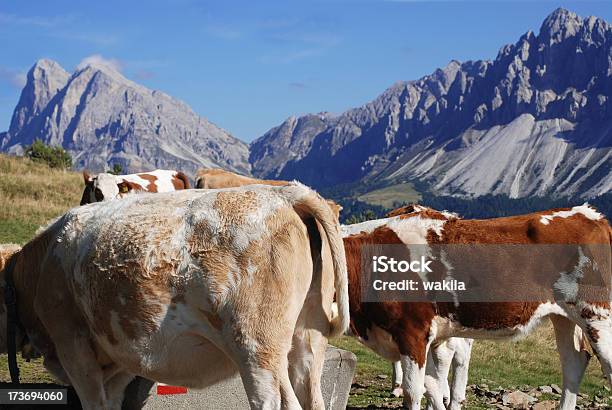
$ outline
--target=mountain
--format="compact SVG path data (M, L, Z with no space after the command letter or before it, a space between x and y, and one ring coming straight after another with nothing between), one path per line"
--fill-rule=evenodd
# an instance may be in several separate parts
M28 73L27 81L13 115L8 132L0 136L0 150L12 153L21 153L24 147L39 139L48 144L61 145L72 154L75 167L99 171L110 168L116 163L121 164L125 172L136 172L158 168L174 168L193 174L199 167L220 167L242 173L249 173L248 146L228 133L193 112L189 106L161 92L150 90L127 79L114 69L104 64L89 64L78 68L71 75L53 60L39 60Z
M532 196L577 196L588 198L611 191L612 185L612 26L602 19L594 17L582 18L564 9L557 9L545 19L537 35L530 31L513 44L502 47L494 60L459 62L453 60L445 67L416 81L397 82L370 103L335 116L325 113L290 118L253 142L249 148L253 175L268 178L299 179L318 188L357 182L361 184L387 184L415 180L434 194L468 197L496 194L517 198Z

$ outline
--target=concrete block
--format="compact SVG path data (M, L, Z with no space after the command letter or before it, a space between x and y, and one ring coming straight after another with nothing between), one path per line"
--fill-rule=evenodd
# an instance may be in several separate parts
M128 386L123 408L125 410L142 409L149 410L162 410L205 409L216 410L249 409L248 401L240 377L236 376L201 390L189 389L187 393L162 395L157 394L157 384L142 378L138 378ZM350 389L356 366L356 358L353 353L329 346L327 350L322 379L322 392L327 410L345 410Z

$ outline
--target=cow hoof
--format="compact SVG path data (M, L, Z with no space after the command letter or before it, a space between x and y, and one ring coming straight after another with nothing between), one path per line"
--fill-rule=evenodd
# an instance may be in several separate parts
M391 393L393 397L403 397L403 391L402 387L398 386L394 388Z

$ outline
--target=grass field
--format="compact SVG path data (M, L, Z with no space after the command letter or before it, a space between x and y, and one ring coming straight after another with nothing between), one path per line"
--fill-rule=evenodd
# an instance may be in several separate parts
M498 342L478 340L474 343L469 374L469 384L485 385L492 390L499 387L511 391L516 389L529 390L538 386L556 384L562 387L562 378L559 359L556 351L553 331L551 325L545 324L524 340ZM401 406L401 399L390 397L391 373L390 363L381 359L371 351L352 338L345 337L333 342L336 346L354 352L358 358L357 370L353 390L349 399L349 406L356 408L366 408L370 406L381 408L396 408ZM590 397L599 396L607 398L607 405L612 407L612 399L607 383L604 379L597 358L592 358L581 386L581 391ZM468 391L468 403L466 407L470 409L485 409L490 407L472 393Z
M418 202L421 198L419 194L410 183L400 183L383 188L368 192L357 197L358 200L373 205L378 205L387 208L393 208L397 202L406 203Z
M32 237L37 228L53 218L63 213L68 209L79 204L83 189L83 179L79 173L51 169L45 165L22 158L0 155L0 243L23 243Z
M25 159L0 155L0 243L12 242L23 243L32 237L38 227L79 203L83 184L80 173L56 171ZM475 342L470 371L470 384L487 385L491 388L501 387L507 390L528 386L536 387L542 385L561 384L561 373L553 335L550 326L545 326L521 342L499 342L479 341ZM333 341L337 346L354 352L358 358L357 372L349 402L350 406L357 408L375 407L396 408L401 405L401 399L389 398L391 371L390 365L353 339L346 337ZM581 391L591 396L597 395L606 397L611 408L610 393L600 371L598 361L593 357L582 385ZM28 363L20 362L23 382L52 382L39 360ZM467 409L488 408L486 404L478 399L474 394L469 394ZM5 355L0 357L0 381L10 381ZM386 191L377 193L379 199L388 196Z

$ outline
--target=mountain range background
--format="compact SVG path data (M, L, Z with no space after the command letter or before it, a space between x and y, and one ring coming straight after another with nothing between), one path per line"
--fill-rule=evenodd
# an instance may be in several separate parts
M369 205L379 212L394 205L393 198L422 201L477 216L473 209L491 207L496 215L530 208L542 209L553 205L588 201L611 206L612 171L612 26L598 17L582 18L567 10L557 9L545 19L537 33L527 31L516 43L503 46L494 60L455 61L418 80L397 82L366 105L336 115L324 112L289 118L248 145L196 113L183 102L130 81L112 67L102 64L86 64L69 73L52 60L39 60L27 74L27 80L7 131L0 134L0 150L18 155L37 138L50 145L60 145L72 154L75 168L101 172L119 163L127 173L160 168L175 168L192 175L200 167L218 167L263 178L297 179L343 201L350 214Z

